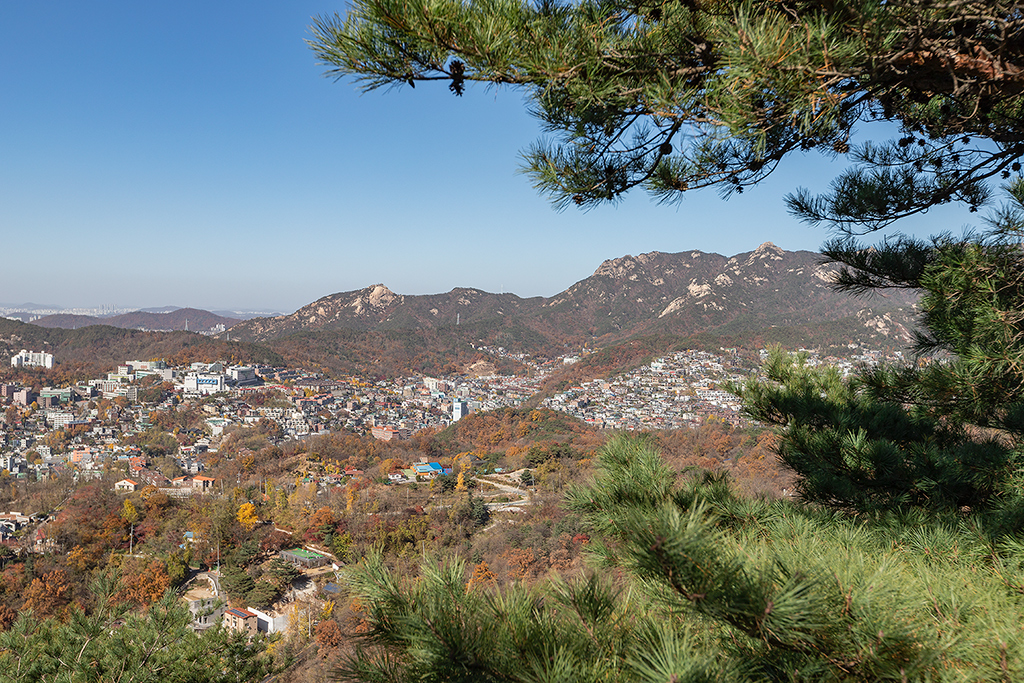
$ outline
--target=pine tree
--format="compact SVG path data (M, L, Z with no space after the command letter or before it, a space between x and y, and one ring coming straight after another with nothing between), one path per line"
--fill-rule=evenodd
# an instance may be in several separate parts
M859 512L910 506L1013 513L999 522L1017 529L1024 524L1024 488L1020 476L1024 432L1024 181L1007 187L1011 201L991 219L987 233L959 238L943 235L926 242L903 237L870 249L847 237L827 243L824 254L845 265L836 286L854 293L896 287L921 290L920 321L912 362L900 367L882 366L866 370L844 382L835 371L806 368L797 360L777 352L765 367L769 382L751 381L739 390L753 418L781 427L780 452L783 461L802 476L796 487L806 500Z
M88 614L75 606L69 610L64 621L40 618L29 612L22 612L9 630L0 633L0 682L76 681L87 682L118 681L139 683L173 681L236 683L262 680L272 669L272 661L262 655L263 647L260 643L247 643L245 637L219 628L196 634L188 627L193 616L172 591L144 611L133 611L125 604L113 600L115 587L112 581L102 579L94 587L98 604Z
M532 586L517 584L499 592L467 582L468 569L459 561L428 561L417 579L388 570L378 555L350 573L350 585L363 609L368 629L336 676L342 680L375 681L659 682L670 681L873 681L877 680L1012 681L1024 676L1024 635L1019 626L1023 611L1024 545L1014 537L995 542L973 519L933 513L882 514L860 519L786 501L743 499L733 495L724 479L706 474L683 480L666 466L649 440L621 437L601 451L596 482L571 493L568 504L585 518L599 571L576 581L551 580Z
M586 0L571 3L519 0L355 0L346 16L320 17L313 26L310 44L331 77L353 76L367 89L444 80L455 95L463 95L470 80L526 89L532 99L532 110L558 142L533 146L525 155L529 174L557 205L587 205L616 199L633 187L644 186L659 200L672 200L688 189L717 185L726 196L766 177L788 153L815 149L829 156L846 155L855 165L836 179L833 191L816 198L801 192L790 198L793 209L811 219L871 229L951 200L978 206L990 197L986 180L1019 172L1024 133L1020 123L1024 104L1024 19L1015 3L988 0L941 2L706 0ZM852 144L856 126L881 120L899 123L900 136L883 143Z

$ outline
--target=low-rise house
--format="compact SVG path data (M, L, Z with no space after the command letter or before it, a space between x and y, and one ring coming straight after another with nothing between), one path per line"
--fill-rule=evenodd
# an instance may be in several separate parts
M32 537L33 543L32 552L40 554L63 552L63 550L48 533L48 524L43 524L36 529Z
M6 513L0 513L0 541L5 536L11 536L29 522L29 517L17 512L13 512Z
M162 473L152 470L146 469L142 469L131 473L136 480L140 480L143 486L150 485L160 488L169 486L170 482Z
M289 623L289 616L286 614L278 614L270 610L264 611L251 607L246 609L257 617L257 631L270 634L286 631Z
M115 483L114 490L120 493L134 492L140 487L139 483L131 479L123 479Z
M434 478L442 474L446 473L440 464L436 462L430 463L422 463L414 464L413 469L416 471L417 475L428 478Z
M192 486L193 488L203 492L212 491L216 481L214 478L198 475L192 478Z
M258 630L257 615L247 609L237 608L226 609L223 615L224 625L230 630L243 633L256 634Z
M223 433L224 429L231 424L230 420L218 417L216 418L209 418L204 422L209 426L213 436L218 436Z
M190 626L193 631L200 632L214 627L223 616L226 610L223 600L217 595L215 586L212 581L197 581L185 594L183 598L188 604L189 611L193 616L193 620Z

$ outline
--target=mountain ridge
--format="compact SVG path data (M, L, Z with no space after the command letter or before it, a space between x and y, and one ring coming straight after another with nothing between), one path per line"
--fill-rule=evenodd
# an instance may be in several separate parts
M104 325L124 329L133 329L159 331L206 331L223 324L226 328L241 322L238 318L225 317L205 310L190 308L176 308L163 312L155 312L143 309L131 312L105 317L60 313L39 317L31 322L36 325L48 328L77 329L93 325Z
M381 282L358 290L326 295L288 315L247 320L230 328L232 338L265 343L306 332L409 330L436 329L479 324L502 329L511 320L556 344L606 344L639 335L654 334L692 335L727 330L801 326L832 320L863 318L865 335L909 342L916 295L896 291L887 296L859 299L835 292L830 286L838 268L813 251L785 251L768 241L753 250L730 257L696 250L676 253L650 252L607 259L596 268L593 274L554 296L523 298L511 293L497 294L463 286L445 293L422 295L398 295ZM889 324L878 325L876 318L888 314Z
M608 354L609 358L633 359L677 348L762 347L776 342L788 348L811 346L833 353L852 353L848 345L895 349L908 346L916 315L915 294L899 291L867 299L840 294L829 288L837 268L812 251L788 252L767 241L754 250L730 257L696 251L674 253L650 252L604 260L590 275L553 296L523 298L511 293L496 293L462 286L440 294L400 295L381 283L324 296L289 314L248 319L215 336L149 332L128 334L109 326L109 317L73 332L32 326L12 327L0 346L12 351L41 343L59 352L60 364L111 363L117 355L141 353L148 357L203 357L223 354L231 362L267 359L331 375L400 376L406 374L458 374L485 361L503 374L530 372L520 353L538 361L579 353L581 349L622 349ZM189 318L192 331L195 309L179 309L173 313Z

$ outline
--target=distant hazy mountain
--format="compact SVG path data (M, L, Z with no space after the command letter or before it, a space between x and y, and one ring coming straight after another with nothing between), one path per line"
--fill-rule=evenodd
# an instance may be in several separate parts
M162 314L163 313L169 313L180 309L182 307L174 306L165 306L161 307L150 307L139 309L142 312Z
M61 308L60 306L45 304L39 304L30 302L16 304L12 303L0 303L0 308L20 311L47 310L52 310Z
M654 252L604 261L592 275L553 297L521 298L513 294L495 294L476 289L457 288L447 293L431 295L400 295L381 284L326 296L288 315L244 321L230 329L231 337L263 343L301 333L343 331L443 330L465 325L480 332L484 342L520 337L525 351L542 340L548 345L586 342L601 345L640 335L665 334L684 336L697 334L750 335L769 328L804 328L834 321L845 321L834 328L851 341L868 342L909 340L907 325L913 324L915 295L900 291L886 297L858 298L834 292L830 286L836 267L822 264L819 254L807 251L787 252L766 241L755 250L730 257L696 251L671 254Z
M77 329L93 325L105 325L126 329L141 329L161 331L176 331L180 330L199 331L206 331L218 325L229 327L238 323L240 319L221 316L202 310L190 308L177 308L164 313L151 312L143 310L106 317L101 317L67 314L46 315L31 322L36 325L49 328Z

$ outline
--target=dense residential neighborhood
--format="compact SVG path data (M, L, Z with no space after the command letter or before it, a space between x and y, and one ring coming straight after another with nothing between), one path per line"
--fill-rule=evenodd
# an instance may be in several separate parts
M741 413L742 403L738 397L722 388L732 382L740 382L752 373L750 361L742 358L736 349L721 349L719 353L695 350L676 352L617 377L587 381L542 401L542 405L571 415L601 428L624 430L660 430L695 426L712 417L737 426L750 423ZM903 354L864 350L848 358L822 357L815 351L804 349L805 363L810 366L824 365L836 367L846 376L860 365L874 365L883 359L902 363ZM767 355L767 350L761 350L761 359Z
M68 470L78 479L98 478L107 469L116 468L137 486L152 485L184 492L202 489L203 454L216 451L219 440L231 426L266 425L277 439L301 439L313 434L333 432L368 434L385 441L406 439L421 429L445 427L464 414L517 406L533 396L553 370L580 360L575 354L540 364L521 354L516 359L531 366L530 376L435 377L411 376L392 381L334 380L288 368L229 366L219 363L197 363L172 369L161 361L127 361L106 376L72 386L34 388L0 384L0 405L6 406L0 435L0 470L17 479L39 479ZM544 399L541 405L569 414L599 428L627 430L671 429L698 425L710 416L739 426L745 423L738 398L722 388L751 374L751 363L732 348L716 352L689 350L661 357L616 377L586 381ZM191 408L203 411L203 429L176 430L174 452L167 452L181 472L160 473L149 468L147 453L131 439L152 429L160 415ZM859 364L901 360L901 354L886 356L877 351L864 350L850 358L819 357L814 351L806 352L806 363L834 365L847 373ZM253 394L275 397L267 404L254 406ZM506 354L503 348L481 347L477 350L493 355ZM193 476L187 483L166 474Z

